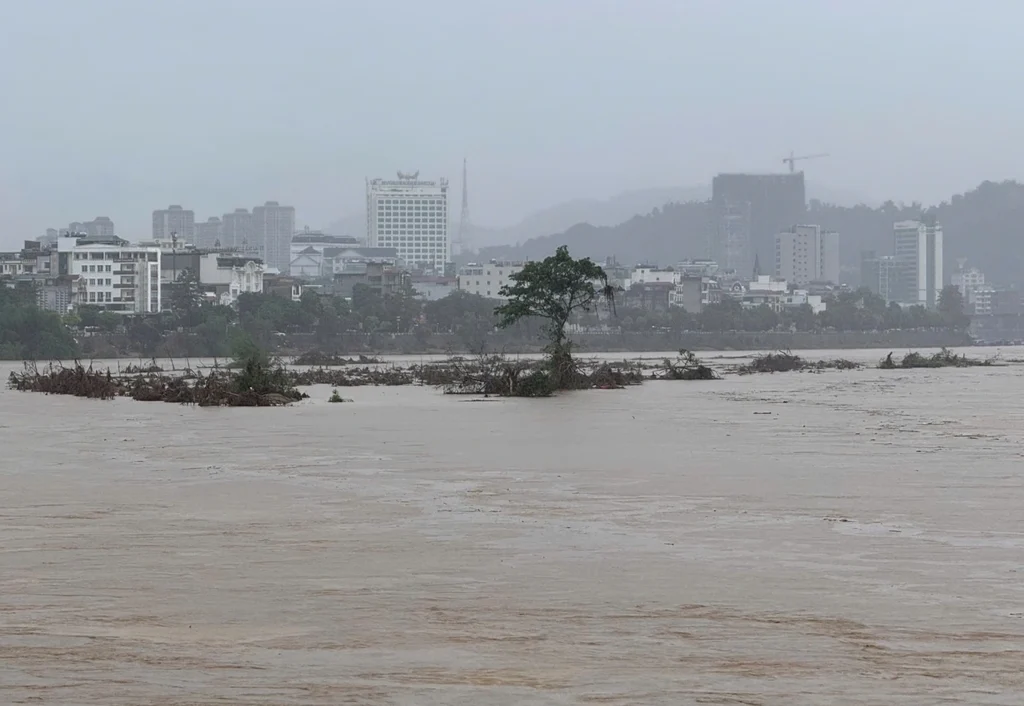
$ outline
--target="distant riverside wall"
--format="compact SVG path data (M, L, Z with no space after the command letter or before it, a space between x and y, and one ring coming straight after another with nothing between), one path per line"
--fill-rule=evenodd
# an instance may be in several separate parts
M675 351L681 348L697 351L738 350L796 350L873 348L895 350L970 346L973 340L967 335L943 330L907 330L883 332L662 332L595 334L581 334L573 337L574 346L579 354L606 352L637 353ZM542 340L526 341L509 336L503 332L493 332L482 339L470 342L451 335L416 336L412 334L366 334L346 333L329 342L318 342L313 334L294 334L277 338L275 352L280 355L294 355L313 350L344 354L415 354L540 353L545 345ZM81 340L84 356L99 358L138 358L140 353L124 335L95 335ZM215 355L196 335L178 333L167 336L152 353L158 357L211 357Z
M669 333L630 333L605 336L581 336L576 339L580 348L591 350L626 351L662 351L683 348L696 351L717 350L785 350L881 348L926 348L967 346L972 344L972 339L967 334L941 330L899 330L883 332L691 332Z

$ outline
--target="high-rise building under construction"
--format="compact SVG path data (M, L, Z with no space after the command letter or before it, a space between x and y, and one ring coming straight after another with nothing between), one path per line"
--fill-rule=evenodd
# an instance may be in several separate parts
M719 174L713 179L712 212L712 256L723 270L733 270L742 277L752 274L755 259L759 256L764 263L774 260L776 235L805 221L806 203L804 176L803 171L787 174Z

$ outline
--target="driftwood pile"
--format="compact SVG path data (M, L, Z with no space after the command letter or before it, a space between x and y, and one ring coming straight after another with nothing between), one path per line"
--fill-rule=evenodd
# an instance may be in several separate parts
M332 353L326 353L318 351L311 351L303 354L296 357L292 360L292 364L298 366L331 366L354 365L377 365L384 362L378 358L360 355L356 358L346 358L340 355Z
M138 401L156 401L207 406L276 406L290 403L306 397L280 377L277 370L264 369L259 363L244 366L240 372L213 370L209 374L190 377L151 373L113 374L108 370L98 371L77 362L71 367L53 363L41 370L33 363L26 363L21 372L11 372L7 385L14 390L66 395L97 399L111 399L117 397L129 397Z
M909 352L899 362L893 361L893 353L890 352L878 367L882 369L940 368L945 367L976 367L993 365L990 360L971 359L964 355L959 355L943 347L940 351L930 356L926 356L916 352Z
M788 351L781 351L756 356L750 363L740 366L737 370L738 374L768 373L797 371L818 372L826 370L845 370L856 369L860 367L857 363L843 359L809 361Z

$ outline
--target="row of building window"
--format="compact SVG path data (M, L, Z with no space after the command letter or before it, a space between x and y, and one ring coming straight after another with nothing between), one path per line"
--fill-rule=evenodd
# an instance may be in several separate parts
M104 286L104 281L101 277L97 279L88 279L88 284L91 286ZM105 286L111 286L112 280L108 278L105 281Z
M109 292L88 292L88 301L91 303L99 303L112 302L112 293L108 291Z
M156 262L157 254L154 252L134 252L112 251L81 253L77 252L73 253L73 260L114 260L118 259L127 260L148 260L152 262Z
M413 198L400 199L392 198L379 198L377 203L386 205L395 204L421 204L444 205L445 201L442 199L420 198L413 199Z
M83 272L112 272L112 265L85 265L81 268Z

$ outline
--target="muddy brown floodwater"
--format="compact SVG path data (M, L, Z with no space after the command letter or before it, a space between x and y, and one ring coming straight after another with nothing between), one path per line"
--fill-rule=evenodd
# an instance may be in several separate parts
M329 388L313 388L314 399L290 409L201 409L120 399L105 402L0 392L0 703L125 706L598 704L602 705L1024 704L1024 365L998 368L760 375L706 383L654 382L626 390L577 393L548 400L471 401L416 387L347 389L352 404L326 404Z

